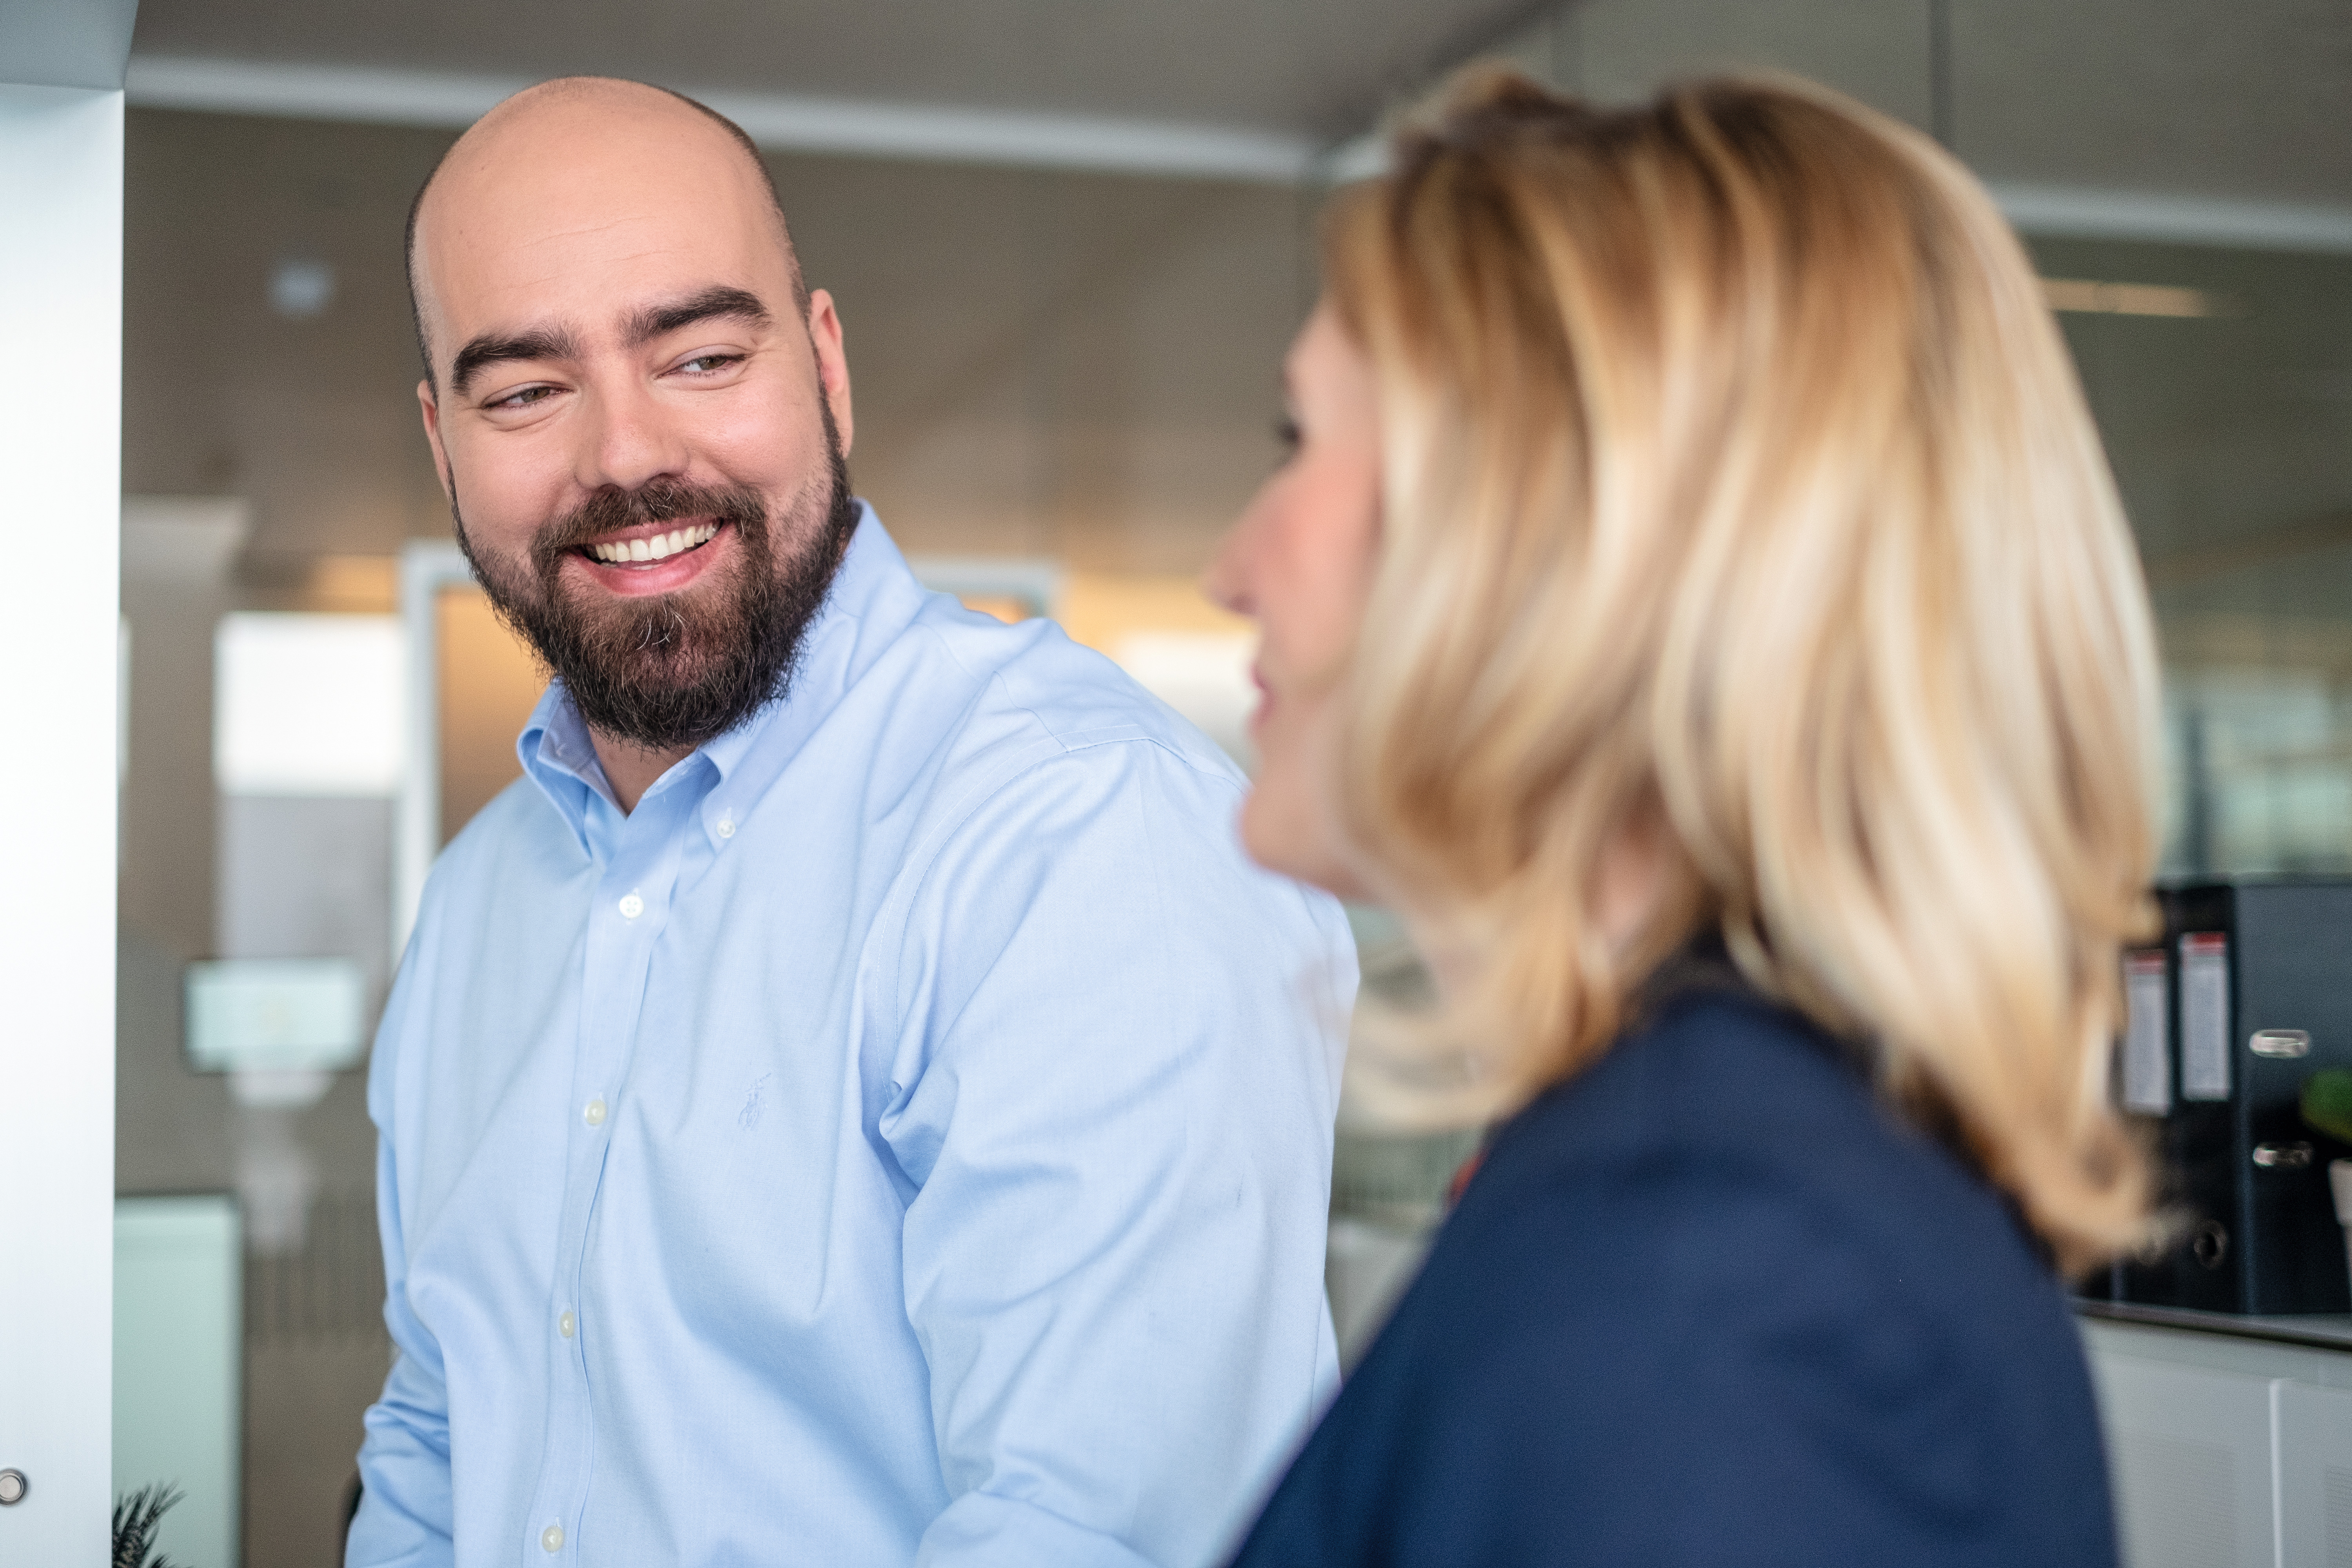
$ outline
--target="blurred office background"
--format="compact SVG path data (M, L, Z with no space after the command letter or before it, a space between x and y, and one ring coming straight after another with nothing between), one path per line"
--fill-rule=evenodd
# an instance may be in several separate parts
M812 279L841 301L859 411L855 482L937 580L1006 614L1053 613L1241 752L1248 635L1192 589L1214 540L1274 460L1279 353L1314 298L1314 214L1329 184L1368 165L1379 127L1462 58L1502 53L1558 85L1611 100L1715 67L1780 67L1820 79L1938 136L1991 183L2032 247L2105 436L2157 590L2169 676L2172 870L2352 870L2352 144L2340 121L2352 76L2352 12L2331 0L1300 0L1289 5L992 0L851 6L725 0L474 6L439 0L292 8L267 0L146 0L131 63L126 204L124 635L117 1486L180 1482L163 1546L192 1568L311 1568L336 1561L359 1418L386 1368L362 1068L418 864L516 772L511 741L539 678L453 565L447 518L419 430L399 237L411 195L459 127L513 86L569 70L632 75L701 94L742 120L765 147ZM1474 1134L1402 1140L1347 1122L1338 1165L1331 1282L1350 1350L1405 1274ZM1358 926L1377 985L1409 993L1412 964L1391 923L1364 910Z

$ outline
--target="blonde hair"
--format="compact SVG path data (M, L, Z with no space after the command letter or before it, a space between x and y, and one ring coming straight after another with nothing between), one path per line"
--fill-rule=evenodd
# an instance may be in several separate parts
M2080 391L2026 257L1984 193L1957 162L1909 129L1802 84L1713 79L1622 111L1596 112L1505 71L1467 78L1433 123L1400 138L1393 173L1341 193L1325 228L1326 296L1374 372L1382 436L1382 525L1372 589L1343 691L1339 817L1375 881L1408 915L1444 984L1446 1031L1468 1073L1415 1094L1455 1115L1503 1109L1591 1063L1625 1025L1645 976L1694 934L1715 926L1749 982L1871 1051L1886 1097L1967 1152L2071 1270L2133 1245L2147 1226L2147 1165L2107 1101L2121 942L2147 929L2156 838L2158 665L2138 561ZM1631 945L1610 942L1597 915L1605 860L1629 834L1664 847L1668 888ZM1391 1089L1415 1068L1392 1054L1371 1064Z

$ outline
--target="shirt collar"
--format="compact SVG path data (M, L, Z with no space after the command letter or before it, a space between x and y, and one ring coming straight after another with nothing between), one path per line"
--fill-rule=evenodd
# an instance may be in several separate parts
M734 826L879 653L914 618L925 595L869 504L859 500L859 518L824 605L805 633L787 692L674 766L654 787L657 791L681 784L694 773L709 773L712 784L701 804L700 818L715 843L731 835ZM521 767L554 805L587 849L586 818L593 796L618 808L593 748L586 723L560 679L551 682L517 740Z

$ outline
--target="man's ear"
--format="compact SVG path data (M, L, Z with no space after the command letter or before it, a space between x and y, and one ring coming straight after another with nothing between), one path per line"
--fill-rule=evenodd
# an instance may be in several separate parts
M438 425L437 405L432 383L421 379L416 388L424 426L433 455L437 474L446 499L454 507L456 503L450 468Z
M830 407L841 443L841 455L845 458L854 442L854 420L849 374L845 354L842 325L834 301L828 291L821 289L810 292L807 326L814 347L821 384L819 389Z

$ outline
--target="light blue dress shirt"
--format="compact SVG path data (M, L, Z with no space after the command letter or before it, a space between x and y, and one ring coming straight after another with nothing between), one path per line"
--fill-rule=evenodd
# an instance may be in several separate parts
M526 773L462 832L438 862L376 1043L370 1084L394 1366L367 1418L351 1564L987 1564L1018 1568L1202 1564L1230 1546L1337 1381L1322 1274L1331 1129L1355 956L1337 904L1249 866L1233 832L1244 781L1201 735L1047 621L1005 626L922 588L867 510L785 699L670 769L625 816L614 804L576 710L552 689L519 742Z

